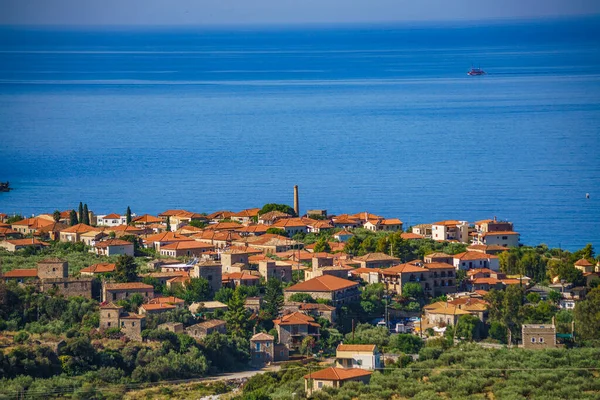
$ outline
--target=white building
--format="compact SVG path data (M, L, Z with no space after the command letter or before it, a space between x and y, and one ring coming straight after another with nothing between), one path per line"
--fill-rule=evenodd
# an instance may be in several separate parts
M127 223L126 216L122 216L115 213L105 215L97 215L97 226L104 226L113 227L121 225L125 225Z
M336 367L345 368L358 368L366 370L371 370L380 369L382 366L381 356L375 344L357 345L353 345L339 344L336 350Z
M432 239L436 241L457 241L463 243L469 243L469 225L467 221L448 220L437 222L432 224Z

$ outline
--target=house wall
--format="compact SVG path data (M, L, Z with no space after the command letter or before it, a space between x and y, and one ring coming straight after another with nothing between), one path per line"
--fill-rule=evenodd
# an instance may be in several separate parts
M497 235L488 233L482 240L483 244L488 245L497 245L505 247L518 247L519 241L519 235Z
M127 245L129 246L122 245L124 246L108 246L106 250L107 251L107 255L111 256L114 255L125 255L134 256L134 252L133 245Z
M251 363L255 365L259 365L274 361L274 354L275 348L274 341L270 340L270 341L263 340L265 341L250 341L251 351Z
M133 295L133 294L138 293L142 295L146 299L150 299L154 297L153 289L129 289L125 290L119 289L108 289L104 288L103 295L103 301L116 301L120 300L127 299Z
M118 328L120 327L119 320L119 315L120 309L104 309L100 308L100 323L99 325L101 329Z
M39 289L43 292L46 292L52 289L58 289L58 291L66 297L72 297L79 296L91 299L92 298L97 297L99 291L94 289L94 282L93 278L57 278L53 279L43 279Z
M207 279L213 293L217 291L221 288L222 282L222 265L213 265L209 266L203 265L196 265L194 268L194 277L201 277Z
M532 328L524 325L522 328L522 338L523 348L528 349L535 349L556 348L556 329L551 325L544 325L541 327Z
M37 266L38 272L38 277L41 279L64 278L68 277L68 262L51 262L45 263L40 261Z
M379 352L375 353L342 351L336 351L336 358L339 360L336 360L336 366L343 368L358 368L362 369L371 370L377 369L381 367L381 357ZM349 360L350 364L343 362Z
M137 319L139 318L131 319L120 319L121 331L124 335L132 340L140 341L142 340L141 333L145 326L145 318Z

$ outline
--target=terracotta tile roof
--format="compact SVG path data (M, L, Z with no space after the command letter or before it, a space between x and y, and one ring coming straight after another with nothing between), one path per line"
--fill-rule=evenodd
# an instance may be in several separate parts
M465 315L469 314L469 312L462 310L455 305L449 303L443 302L438 302L425 306L424 308L427 312L431 314L454 315Z
M161 246L161 250L175 250L198 249L214 249L213 245L193 240L191 241L179 241L165 245Z
M128 290L132 289L151 290L153 291L154 289L152 285L148 285L140 282L129 282L125 283L107 283L105 286L106 290Z
M6 272L2 274L2 277L9 278L30 278L37 277L37 269L13 269L13 270Z
M285 289L286 292L330 292L358 286L359 284L356 282L330 275L323 275L303 282L298 283Z
M114 304L116 303L110 302L104 302L99 305L99 307L102 309L121 309L124 307Z
M381 224L384 225L402 225L403 223L400 219L396 218L392 218L390 219L385 219L381 220Z
M94 264L84 268L80 270L80 274L81 272L92 273L107 273L114 272L115 270L116 264L112 263L97 263L99 264Z
M22 220L15 222L14 222L10 225L15 226L15 225L19 226L26 226L33 229L38 229L45 226L52 224L54 221L39 217L34 217L32 218L26 218Z
M338 232L333 235L334 237L343 236L354 236L354 234L344 229L344 230Z
M62 231L68 228L68 225L58 222L53 222L50 224L42 227L38 229L38 233L61 232L59 231Z
M106 215L100 218L103 219L120 219L121 217L121 215L115 213L111 213L111 214Z
M184 304L184 300L181 299L173 296L162 296L160 297L153 297L155 298L149 300L147 304Z
M431 263L427 263L423 264L423 267L427 269L453 269L455 268L453 265L445 263L437 262L433 262Z
M167 280L168 283L172 284L176 283L180 283L185 284L190 281L190 279L189 275L184 275L175 277L172 278Z
M145 316L139 314L131 313L124 313L118 318L123 319L145 319Z
M356 368L343 369L341 368L330 367L325 369L313 372L304 376L305 379L315 379L329 381L342 381L370 375L373 373L369 371Z
M210 220L221 219L226 219L231 217L234 213L230 211L224 210L220 210L222 211L217 211L210 214L206 216L206 219Z
M432 226L434 225L443 226L455 226L460 224L461 222L462 221L454 220L447 220L445 221L441 221L433 223Z
M488 294L489 292L485 290L483 290L479 289L481 290L476 290L473 292L479 295L484 296Z
M97 228L95 228L86 224L80 223L79 223L61 231L61 233L83 233L95 230L97 230Z
M159 214L160 217L166 217L175 216L183 212L185 212L185 210L170 209L166 211Z
M186 234L202 232L204 230L201 228L190 225L185 225L175 231L175 233L180 234Z
M147 243L154 243L158 242L162 243L164 242L185 241L194 241L189 237L185 236L171 232L164 232L148 236L143 240Z
M397 258L392 256L386 255L388 254L377 252L379 253L369 253L365 255L359 257L355 257L354 260L359 261L366 261L364 262L373 261L389 261L396 262L401 260Z
M317 327L321 326L315 322L314 318L300 312L294 312L289 314L285 315L278 319L272 320L275 325L287 326L285 325L308 325Z
M466 272L467 276L472 276L480 273L487 274L491 274L496 272L488 268L477 268L475 269L471 269Z
M193 325L194 326L205 328L213 328L225 325L226 321L215 319L211 320L209 320Z
M256 225L252 225L244 226L238 229L236 229L236 232L245 233L253 233L257 234L266 233L266 232L269 228L270 227L263 224L258 224Z
M467 251L479 251L483 252L488 251L507 251L510 249L509 248L498 245L488 245L478 244L474 244L467 247Z
M363 267L359 268L355 268L349 272L353 275L359 275L365 273L378 273L383 271L383 269L375 268L370 268Z
M232 215L231 217L248 218L254 217L258 215L258 213L260 210L260 208L253 208L249 209L246 209Z
M453 258L453 256L442 252L435 252L425 256L425 257L430 258Z
M501 281L495 278L490 277L488 278L477 278L472 281L475 284L484 284L495 285Z
M374 352L376 348L376 344L342 344L342 343L337 346L337 351L342 351L363 352Z
M139 307L144 309L147 311L153 311L161 309L166 310L172 310L176 309L176 306L171 304L165 303L145 303L147 304L143 304Z
M6 227L2 226L0 226L0 235L14 234L18 234L20 233L16 231L7 226Z
M280 218L289 218L292 216L288 214L280 211L275 210L275 211L268 212L259 216L259 220L267 221L271 221Z
M482 253L475 251L476 252L470 251L469 251L461 253L451 256L455 259L464 260L466 261L471 260L478 260L497 259L498 257L499 256Z
M429 271L424 268L413 265L414 264L405 263L388 268L382 270L382 274L387 275L395 275L403 273L424 273Z
M306 227L307 223L300 218L287 218L285 219L281 219L274 223L272 226L277 228L294 227Z
M48 246L48 243L43 242L37 239L27 238L25 239L13 239L5 240L5 242L9 243L15 246L22 246L33 245L44 246Z
M162 219L148 214L146 214L141 216L133 218L132 221L134 223L141 223L145 224L158 223L162 223L163 221Z
M519 235L519 233L514 231L497 231L495 232L486 232L481 234L482 237L493 236L502 236Z
M94 247L99 248L105 248L113 246L133 246L133 243L131 242L119 239L108 239L108 240L97 242L95 243Z
M263 332L261 332L254 335L250 338L250 341L272 341L274 340L274 336L268 334Z
M215 224L210 224L204 228L208 231L229 230L235 230L243 228L243 225L240 224L236 222L219 222Z
M352 215L348 216L351 217L363 220L365 221L375 219L384 219L382 218L384 217L372 214L371 214L365 211L366 212L362 212Z
M110 231L112 231L116 233L119 232L127 233L128 232L134 234L141 234L145 232L144 229L135 226L127 225L117 225L119 226L109 227L105 230Z
M585 267L591 266L595 265L593 264L586 259L584 258L582 258L580 259L573 264L576 266L583 266Z
M488 224L492 222L494 222L494 220L492 219L486 219L484 220L476 221L475 224L476 225Z
M407 233L405 232L401 234L401 238L405 240L413 240L422 239L425 237L423 236L418 234L412 233Z
M223 273L222 276L222 281L233 280L260 280L260 276L253 275L245 271L241 271L243 272Z

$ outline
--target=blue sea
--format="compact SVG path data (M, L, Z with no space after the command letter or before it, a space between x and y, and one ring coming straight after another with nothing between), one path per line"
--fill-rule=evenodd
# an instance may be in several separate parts
M94 31L0 28L0 181L10 181L14 191L0 194L0 212L30 214L75 208L81 200L97 213L124 212L128 205L139 215L179 207L199 212L257 207L269 202L292 203L292 185L299 184L301 209L324 208L333 213L366 211L402 220L406 226L446 219L475 220L494 217L513 221L524 244L542 244L574 250L592 242L600 251L600 17L571 20L517 21L488 24L324 26L212 29L98 29ZM480 66L489 74L481 77L468 77L470 66Z

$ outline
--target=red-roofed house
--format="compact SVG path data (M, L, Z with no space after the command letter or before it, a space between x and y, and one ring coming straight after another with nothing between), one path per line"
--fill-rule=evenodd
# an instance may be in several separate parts
M93 252L98 255L110 256L115 255L125 255L134 256L134 247L133 243L128 241L117 239L109 239L104 241L95 242L92 251Z
M200 257L204 253L209 251L213 251L216 249L213 245L205 243L198 241L193 240L191 241L179 241L175 242L165 245L161 246L160 254L164 256L179 257Z
M77 242L81 241L81 235L87 232L93 231L98 229L93 227L86 224L80 223L65 229L60 232L60 242Z
M330 300L334 306L339 307L344 304L351 303L358 300L360 296L359 283L331 275L322 275L306 281L298 283L285 289L283 294L287 302L291 296L297 293L303 293L308 294L314 299L323 299Z
M13 252L30 247L33 247L38 250L48 246L48 244L37 239L33 238L27 238L25 239L17 239L5 240L0 243L0 247L4 248L9 251Z
M36 280L38 277L37 273L37 269L16 269L0 274L1 278L6 282L13 280L17 282L22 283L28 280Z
M455 220L439 221L432 224L432 239L438 241L456 241L468 244L469 240L468 222Z
M141 295L146 299L152 299L154 296L154 289L152 285L148 285L140 282L130 282L126 283L103 283L102 297L103 301L115 301L129 298L133 294L137 293Z
M106 215L98 215L96 225L101 226L113 227L121 225L127 225L127 217L114 213Z
M299 348L304 338L308 336L311 336L318 340L320 336L320 325L311 317L299 312L295 312L290 314L285 315L280 318L273 321L278 334L278 343L286 346L289 350Z
M99 264L94 264L84 268L80 270L80 274L86 276L92 276L106 274L110 273L114 273L116 265L113 263L97 263Z
M325 387L329 387L338 388L347 382L361 382L365 384L369 383L372 372L356 368L351 368L347 369L330 367L325 369L310 373L304 376L306 393L310 396L316 391L322 390Z
M467 270L474 268L488 268L495 271L499 271L499 261L498 256L479 252L475 251L469 251L453 255L453 264L456 269Z

